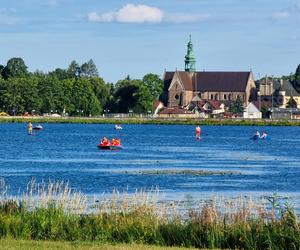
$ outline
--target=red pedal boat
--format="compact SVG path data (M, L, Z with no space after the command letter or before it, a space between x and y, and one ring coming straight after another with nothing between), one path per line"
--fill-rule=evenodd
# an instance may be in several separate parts
M103 150L117 150L122 149L121 143L119 139L112 139L111 143L108 139L104 138L100 141L102 142L98 145L97 144L98 148L99 148Z

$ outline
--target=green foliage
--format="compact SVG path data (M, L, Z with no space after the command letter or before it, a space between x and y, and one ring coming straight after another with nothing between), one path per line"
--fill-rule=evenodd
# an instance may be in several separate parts
M53 71L46 73L39 71L32 73L27 73L27 67L22 58L13 58L8 61L7 66L4 67L0 65L0 72L3 76L4 80L0 77L0 110L8 113L12 115L18 115L26 112L38 114L49 113L67 113L74 116L81 116L100 115L104 109L108 112L117 112L126 113L130 110L134 113L147 113L151 112L153 100L157 99L162 90L162 82L156 74L148 74L144 76L143 80L131 79L128 75L125 79L118 81L116 85L106 83L99 75L95 64L92 59L80 66L74 59L69 65L67 69L57 68Z
M270 114L270 112L267 107L263 106L262 106L260 111L262 112L262 118L269 118Z
M157 100L161 94L163 90L163 82L159 77L159 76L155 74L149 73L144 76L142 81L149 91L150 94L152 98L152 100Z
M229 111L235 114L239 114L243 113L244 109L243 106L243 102L240 96L238 96L236 100L232 102L229 108Z
M296 70L295 75L294 84L293 84L296 90L300 93L300 64L299 64Z
M297 108L297 103L292 96L287 103L286 107L287 105L287 108Z
M97 77L98 75L98 71L96 66L92 59L91 59L87 62L82 64L80 68L80 76L83 77Z
M21 58L12 58L8 60L7 64L2 71L2 74L3 78L7 79L11 77L23 77L27 75L28 74L27 67L25 64L24 60Z

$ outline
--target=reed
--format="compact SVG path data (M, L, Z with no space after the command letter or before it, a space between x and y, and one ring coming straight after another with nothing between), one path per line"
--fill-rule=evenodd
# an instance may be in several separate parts
M300 230L299 219L294 210L289 203L283 203L279 196L275 195L260 199L254 199L242 196L235 199L228 200L223 197L215 197L197 204L182 201L176 203L166 200L157 188L148 191L142 190L137 190L133 193L113 191L110 195L105 195L91 199L79 192L70 188L67 182L47 182L37 183L34 179L29 183L25 192L20 196L15 197L9 196L7 187L4 181L0 179L0 237L24 240L40 240L97 242L112 244L119 243L133 243L151 245L205 248L250 249L300 249Z

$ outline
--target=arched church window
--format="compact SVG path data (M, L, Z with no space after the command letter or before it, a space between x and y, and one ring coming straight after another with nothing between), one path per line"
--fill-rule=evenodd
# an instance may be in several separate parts
M224 94L224 100L227 100L227 96L228 95Z
M175 96L176 101L177 100L179 100L179 95L177 93Z
M209 99L213 99L213 94L211 94L211 98Z
M218 94L215 94L215 100L218 100Z
M232 95L230 93L228 96L228 97L229 102L232 98Z

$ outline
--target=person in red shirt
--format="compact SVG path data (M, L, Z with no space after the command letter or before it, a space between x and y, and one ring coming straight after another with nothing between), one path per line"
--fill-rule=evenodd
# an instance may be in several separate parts
M196 134L196 138L197 140L200 139L201 131L200 125L199 127L198 125L195 129Z

